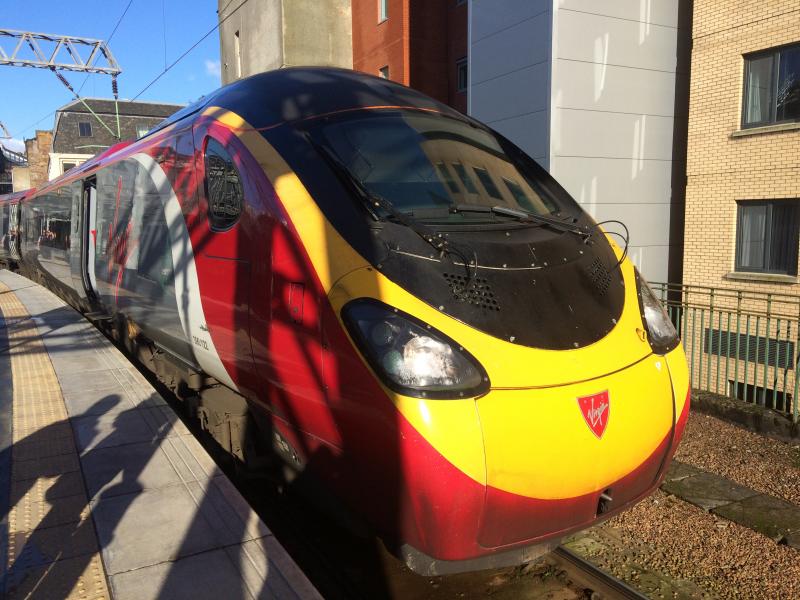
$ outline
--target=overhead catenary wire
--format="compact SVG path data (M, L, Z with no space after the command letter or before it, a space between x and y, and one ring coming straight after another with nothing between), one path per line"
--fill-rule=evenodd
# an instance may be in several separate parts
M200 38L152 80L138 93L131 100L136 100L153 85L165 74L175 66L209 36L217 30L226 21L250 0L244 0L227 15L219 20L217 24ZM232 0L228 2L225 8L231 4Z
M111 40L114 36L118 29L121 23L134 1L135 0L129 0L129 1L122 13L118 19L114 27L109 35L106 39L106 44L109 44ZM91 74L87 74L86 78L84 80L78 89L78 94L79 94L87 82Z

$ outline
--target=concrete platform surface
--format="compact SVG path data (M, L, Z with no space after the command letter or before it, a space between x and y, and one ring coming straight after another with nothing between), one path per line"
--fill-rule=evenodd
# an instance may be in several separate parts
M152 598L191 599L321 598L321 596L234 487L147 380L88 321L46 289L6 270L0 270L0 537L0 597L10 600L19 598L144 599Z

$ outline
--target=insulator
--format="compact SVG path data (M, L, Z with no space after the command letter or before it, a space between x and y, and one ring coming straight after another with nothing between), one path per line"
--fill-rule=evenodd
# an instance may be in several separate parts
M115 98L115 99L118 98L118 86L117 79L115 75L113 75L112 78L112 91Z

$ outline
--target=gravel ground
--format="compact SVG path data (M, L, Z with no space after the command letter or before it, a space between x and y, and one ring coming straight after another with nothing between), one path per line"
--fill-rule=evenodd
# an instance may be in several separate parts
M712 595L724 599L754 598L779 599L800 598L800 551L777 544L763 535L713 515L664 493L660 490L630 510L604 524L599 529L606 529L635 553L639 562L679 580L689 580Z
M727 478L757 491L775 496L800 506L800 443L791 444L771 439L710 416L694 412L690 416L684 437L676 454L676 459Z

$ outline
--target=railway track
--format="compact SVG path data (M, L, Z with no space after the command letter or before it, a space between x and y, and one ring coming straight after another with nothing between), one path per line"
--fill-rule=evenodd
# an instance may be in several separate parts
M648 597L612 575L604 571L565 548L560 546L551 553L551 557L559 567L563 569L574 583L596 592L605 600L625 599L634 600L648 600Z

